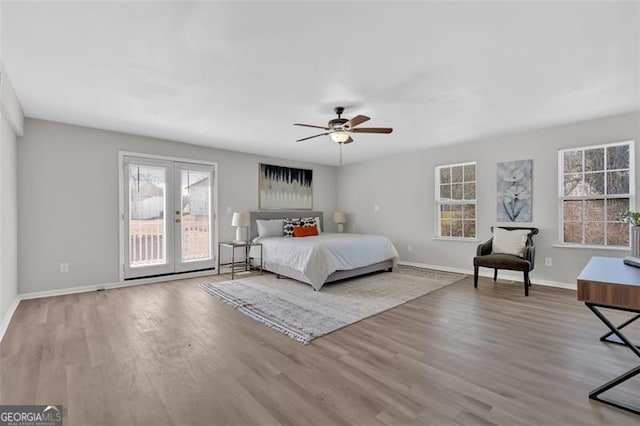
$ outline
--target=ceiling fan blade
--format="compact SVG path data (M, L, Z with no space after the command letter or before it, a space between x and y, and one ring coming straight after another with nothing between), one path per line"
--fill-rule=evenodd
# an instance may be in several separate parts
M326 130L330 130L328 127L312 125L297 123L292 124L295 126L300 126L313 128L317 128Z
M351 129L351 132L364 133L382 133L387 134L392 133L393 129L391 128L357 128L355 129Z
M342 143L344 144L348 144L354 142L354 140L350 137L344 142Z
M312 136L308 137L297 140L296 142L299 142L307 140L318 137L327 135L330 133L321 133L323 134L319 134Z
M352 128L369 120L370 120L370 117L362 115L359 115L349 120L345 123L344 122L344 127L348 128Z

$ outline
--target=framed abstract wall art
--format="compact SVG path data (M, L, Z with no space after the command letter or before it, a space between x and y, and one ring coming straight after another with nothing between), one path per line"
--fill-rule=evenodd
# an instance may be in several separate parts
M517 161L497 163L497 222L532 222L532 160Z
M313 207L313 170L294 168L260 163L259 168L259 209L288 209L311 210Z

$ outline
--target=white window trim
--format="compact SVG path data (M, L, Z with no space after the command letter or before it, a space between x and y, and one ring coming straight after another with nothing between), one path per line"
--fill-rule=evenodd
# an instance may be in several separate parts
M629 252L631 247L623 246L615 246L593 245L582 244L570 243L557 243L552 245L552 246L556 248L579 249L597 250L620 251L624 251Z
M578 249L611 250L626 251L630 250L630 246L599 245L590 244L568 243L564 242L564 233L563 200L577 200L610 198L627 198L626 196L620 195L609 196L605 195L588 196L582 197L564 196L564 168L563 153L570 151L580 150L584 151L593 149L604 148L623 145L629 145L629 196L630 208L636 205L635 201L635 140L622 141L595 145L567 148L558 150L558 192L557 221L557 234L558 242L552 247ZM605 174L605 192L606 190L606 172ZM583 167L584 165L584 155L583 157ZM615 169L605 171L615 171ZM582 172L584 175L584 166Z
M467 162L436 165L434 169L434 185L435 189L434 194L435 197L434 202L435 207L434 224L434 231L433 240L467 242L478 242L478 215L477 202L478 180L478 169L476 161L469 161ZM476 227L476 237L463 237L441 236L440 233L440 227L441 215L440 206L441 202L440 195L440 176L439 172L441 168L448 167L466 166L467 165L474 165L475 169L476 198L472 201L475 206L475 212L474 219ZM447 204L469 204L472 200L451 200L453 201Z

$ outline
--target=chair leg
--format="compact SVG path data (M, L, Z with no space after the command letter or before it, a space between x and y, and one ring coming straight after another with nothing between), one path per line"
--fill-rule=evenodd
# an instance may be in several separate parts
M478 286L478 280L479 268L478 266L474 266L474 288L477 288Z
M530 288L532 285L530 278L529 276L529 281L528 284Z
M530 284L529 275L528 271L524 271L524 284L525 296L528 296L529 294L529 288Z
M498 271L498 269L494 269L494 276L493 281L497 281Z

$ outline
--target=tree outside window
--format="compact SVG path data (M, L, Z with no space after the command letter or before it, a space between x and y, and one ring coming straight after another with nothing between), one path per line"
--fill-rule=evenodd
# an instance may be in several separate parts
M633 142L624 142L604 145L563 150L559 152L559 202L561 220L560 241L569 244L613 246L629 246L629 226L621 221L621 215L631 207L633 199Z
M477 220L476 207L476 163L462 163L450 165L437 166L435 172L436 216L437 220L436 229L436 236L445 238L462 239L476 238L476 224Z

